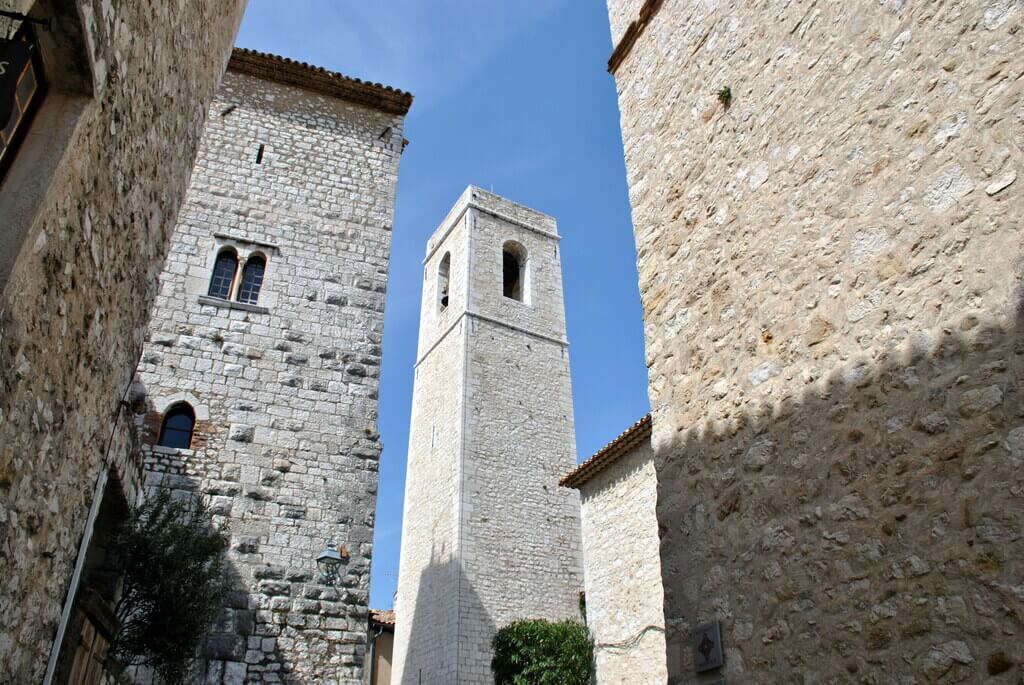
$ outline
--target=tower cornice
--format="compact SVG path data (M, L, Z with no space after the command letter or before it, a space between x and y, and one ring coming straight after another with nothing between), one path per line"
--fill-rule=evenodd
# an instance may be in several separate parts
M468 210L472 209L489 215L555 241L561 241L561 236L556 232L545 229L487 206L473 199L476 192L482 192L474 186L469 186L456 206L435 232L434 236L439 236L436 241L432 238L428 244L428 251L421 263L425 265L444 243L447 238ZM534 213L549 220L553 224L554 220L538 212L530 210Z
M458 316L417 360L414 365L415 370L431 353L458 325L465 318L475 319L510 329L544 341L556 344L568 348L569 344L568 340L546 335L481 314L469 311L463 311Z

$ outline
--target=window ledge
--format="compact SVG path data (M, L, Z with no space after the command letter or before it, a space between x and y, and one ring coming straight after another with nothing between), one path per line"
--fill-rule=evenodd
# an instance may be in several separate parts
M259 241L252 239L239 237L223 233L214 233L214 237L225 241L254 245L276 251L281 251L278 245L271 243Z
M200 304L226 308L262 314L269 313L269 309L266 307L233 301L226 300L206 295L200 295L197 300Z
M521 300L507 296L503 296L503 303L510 304L529 309L532 308L532 305Z
M150 446L151 451L156 454L170 455L193 456L195 455L195 450L191 448L177 448L154 444Z

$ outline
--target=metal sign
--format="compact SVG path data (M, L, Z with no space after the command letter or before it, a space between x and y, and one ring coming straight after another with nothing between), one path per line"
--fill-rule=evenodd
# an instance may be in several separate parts
M720 622L716 620L711 622L698 625L693 632L694 649L696 670L698 673L721 668L724 663L724 651L722 646Z

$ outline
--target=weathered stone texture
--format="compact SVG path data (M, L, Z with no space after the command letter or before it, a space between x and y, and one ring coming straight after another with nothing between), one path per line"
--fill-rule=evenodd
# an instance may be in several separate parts
M652 448L649 441L644 441L580 486L586 595L587 624L594 638L596 682L605 685L636 683L664 683L666 679L666 657L661 569L656 511L657 487Z
M168 258L139 375L147 391L151 415L146 424L150 441L155 439L162 413L179 401L188 401L197 412L197 434L189 451L152 446L148 453L149 483L203 494L218 518L231 526L230 562L241 592L232 597L206 646L206 682L360 683L366 638L368 590L380 443L376 428L384 305L403 117L229 69L213 104L192 182ZM266 256L268 269L255 307L206 297L213 262L221 245L232 245L243 257L256 251ZM314 561L328 540L345 547L350 555L336 587L322 584Z
M694 680L689 630L696 621L723 619L729 678L746 682L979 682L989 666L1024 661L1024 476L1018 435L1023 424L1021 303L1024 268L1019 220L1024 211L1018 174L1024 159L1021 2L712 3L666 0L616 71L644 312L656 459L670 682ZM609 14L616 20L631 2L611 0ZM715 95L724 85L732 90L728 108ZM1011 666L1004 681L1019 679L1020 665Z
M638 19L641 10L645 3L645 0L619 0L617 1L608 3L610 24L612 37L612 45L618 45L630 24Z
M398 594L393 682L407 684L434 682L490 683L490 641L497 629L520 618L579 619L578 592L583 588L577 494L558 487L558 480L575 462L574 431L557 234L554 219L470 186L428 243L421 315L419 355L415 378ZM527 249L528 292L521 303L502 295L502 245L510 239ZM438 300L438 271L445 254L451 258L449 304L443 309Z
M58 19L53 33L45 33L44 61L52 68L51 86L29 135L0 190L5 257L0 310L0 484L0 682L41 682L100 471L125 460L131 440L124 417L114 425L141 346L143 331L178 208L184 196L208 105L222 76L244 2L97 2L39 3L38 12ZM28 11L33 2L4 0L1 8ZM53 169L33 165L38 158L53 161Z

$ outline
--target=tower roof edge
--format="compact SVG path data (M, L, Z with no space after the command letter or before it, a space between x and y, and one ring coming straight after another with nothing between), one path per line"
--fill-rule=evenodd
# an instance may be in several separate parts
M553 240L561 240L557 227L557 220L553 217L472 184L469 184L462 193L428 240L426 252L423 263L427 262L466 212L472 209L485 213Z
M229 70L313 91L393 114L406 115L414 98L410 93L392 87L366 81L277 55L236 47L231 54L228 66Z

